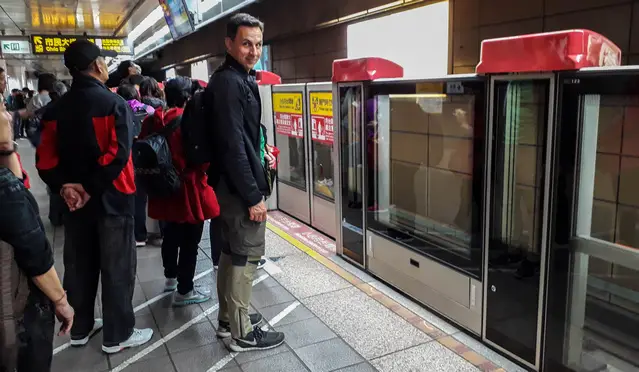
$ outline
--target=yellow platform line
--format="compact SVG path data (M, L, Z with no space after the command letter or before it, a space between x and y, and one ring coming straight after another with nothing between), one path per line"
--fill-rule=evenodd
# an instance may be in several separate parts
M422 331L442 345L461 357L482 371L487 372L505 372L504 370L456 339L450 336L435 326L367 283L363 281L334 262L311 248L285 231L267 221L267 228L283 239L315 260L348 282L355 286L367 295L375 300L408 322Z

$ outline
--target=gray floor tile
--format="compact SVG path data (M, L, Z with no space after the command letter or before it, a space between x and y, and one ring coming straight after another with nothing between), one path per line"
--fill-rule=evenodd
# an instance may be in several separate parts
M171 354L171 356L178 372L185 372L206 371L217 363L229 354L225 346L220 342L215 342L215 343L195 348L185 351L179 353ZM230 368L237 367L237 363L232 359L224 368Z
M164 293L164 289L165 279L164 277L149 281L141 281L140 286L143 292L148 299L153 298L160 294Z
M213 268L213 266L212 261L208 260L199 260L197 261L196 270L196 275L205 271Z
M309 371L293 352L285 352L277 355L248 363L241 366L242 371L247 372L261 372L270 371L274 372L278 371L285 372L304 372Z
M312 372L327 372L331 371L360 362L365 360L359 355L348 345L341 339L337 338L304 347L295 351L300 358Z
M447 334L453 334L461 331L458 328L444 319L426 309L421 305L420 305L409 298L403 295L392 288L379 281L374 281L369 283L369 284L397 302L421 317Z
M53 359L51 371L54 372L80 371L85 372L99 372L107 370L109 367L106 355L101 351L102 338L99 334L97 337L92 338L86 346L81 348L69 348L56 355Z
M304 298L349 287L352 285L307 255L292 255L284 257L274 263L281 268L282 272L274 275L273 276L277 281L295 296L298 298Z
M166 345L170 353L175 353L193 348L210 344L218 341L217 340L215 330L209 322L206 322L193 325L174 338L168 341Z
M356 288L353 288L329 293L302 300L302 302L358 352L366 358L370 359L430 341L431 338Z
M498 366L503 368L509 372L523 372L526 370L521 367L495 352L485 345L468 335L462 332L460 332L452 336L479 354L485 357L492 362Z
M128 349L116 354L113 354L109 356L112 367L116 367L125 361L151 345L162 338L162 335L159 331L157 326L154 321L153 316L149 315L136 316L136 328L151 328L154 332L152 339L146 344L139 347ZM162 345L140 359L139 362L168 355L167 351L164 345Z
M253 291L251 299L251 303L259 310L259 309L283 303L288 302L294 301L295 299L286 289L280 286L276 286L278 287L273 287L261 289L262 290Z
M290 346L292 349L296 349L330 339L337 337L334 332L329 329L318 317L282 326L276 326L277 330L284 333L286 338L286 344Z
M449 372L453 371L458 372L475 372L480 371L476 367L437 342L431 342L414 347L387 355L378 359L371 360L371 363L381 372L405 372L410 371Z
M219 371L221 372L242 372L242 370L238 367L233 367L228 369L226 368Z
M183 307L172 307L172 297L170 296L150 306L151 311L160 330L163 335L166 335L201 314L203 311L201 307L196 305L192 305ZM216 304L209 300L204 306L208 305L207 308ZM197 323L208 322L208 318L204 317Z
M160 357L135 363L130 366L130 370L138 372L174 372L176 371L171 360L168 356Z
M299 305L291 312L277 323L277 327L281 327L289 324L308 319L314 318L316 316L303 305ZM288 302L264 308L260 310L261 313L266 320L270 320L281 312L294 302Z
M369 364L365 362L366 363L361 363L356 365L343 368L339 369L333 372L376 372L377 370Z
M287 345L283 345L274 349L255 351L240 353L235 357L235 361L240 365L242 365L261 359L274 356L275 355L292 351Z
M281 286L274 278L270 277L266 279L257 284L253 287L253 292L259 291L264 289L269 288L280 286ZM256 277L258 277L262 275L263 271L259 271L256 273Z

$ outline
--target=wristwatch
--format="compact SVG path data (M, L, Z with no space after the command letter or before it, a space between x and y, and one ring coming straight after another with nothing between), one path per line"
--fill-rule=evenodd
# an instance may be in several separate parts
M13 148L10 150L0 150L0 156L9 156L16 152L18 144L16 143L18 142L13 141Z

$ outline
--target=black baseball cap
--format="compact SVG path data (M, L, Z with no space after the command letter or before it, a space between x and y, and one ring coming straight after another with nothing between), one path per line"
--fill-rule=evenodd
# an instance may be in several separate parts
M65 65L71 72L78 71L83 71L87 69L91 63L101 56L104 57L116 57L117 53L114 51L100 49L97 45L85 39L78 39L69 45L69 46L64 53L64 61Z

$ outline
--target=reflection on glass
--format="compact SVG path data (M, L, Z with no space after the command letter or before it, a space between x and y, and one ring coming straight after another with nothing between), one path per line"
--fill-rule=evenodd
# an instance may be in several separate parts
M454 265L478 274L481 259L471 260L471 241L473 225L473 213L480 212L473 200L474 136L476 96L470 95L419 94L379 95L368 102L367 151L369 188L370 192L367 205L369 228L402 242L429 255L434 255Z
M304 138L294 137L276 133L276 145L280 151L278 169L278 180L306 191L306 167L304 145Z
M314 181L314 193L319 196L334 200L334 168L332 152L334 146L323 143L312 141L312 149L314 157Z
M582 130L579 181L579 205L577 213L577 235L582 239L597 244L603 241L618 244L627 249L634 250L639 257L639 96L603 95L585 95L583 99ZM597 249L601 253L596 257L576 252L573 267L572 301L569 320L568 341L568 365L578 369L593 366L611 371L635 371L639 369L639 267L631 262L615 262L605 259L610 248L600 243Z
M363 207L363 174L361 132L362 132L361 105L362 96L361 87L340 88L340 132L341 152L340 156L342 212L341 226L342 230L342 245L344 249L344 254L362 265L364 264Z

